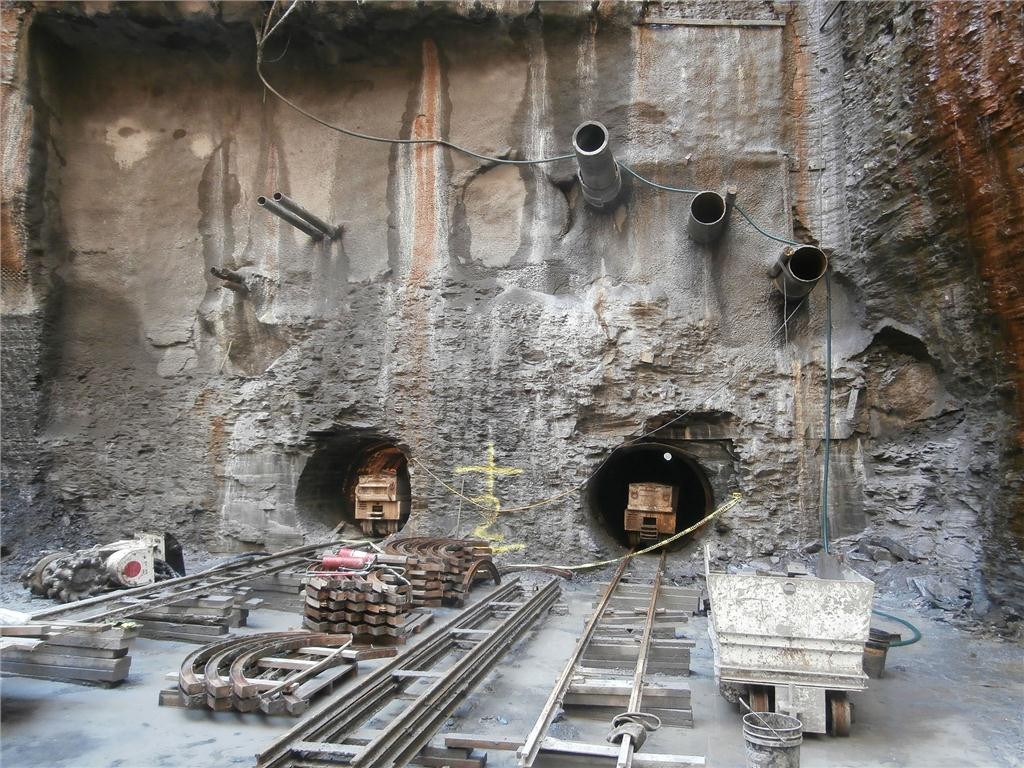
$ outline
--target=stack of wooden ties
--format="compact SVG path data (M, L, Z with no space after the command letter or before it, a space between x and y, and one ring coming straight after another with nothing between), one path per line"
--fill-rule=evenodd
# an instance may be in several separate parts
M400 576L389 570L380 569L362 573L323 573L309 577L305 586L304 627L317 632L352 635L357 642L403 643L411 633L417 632L429 623L432 617L429 613L413 612L412 587Z
M131 660L128 654L132 639L139 634L138 624L130 622L114 625L99 623L47 622L0 627L0 670L5 675L16 675L110 687L118 684L128 676Z

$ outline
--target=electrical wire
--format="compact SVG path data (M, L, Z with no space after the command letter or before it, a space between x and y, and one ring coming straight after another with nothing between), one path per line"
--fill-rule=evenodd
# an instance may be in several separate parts
M755 223L739 204L734 204L734 207L749 224L761 234L766 237L773 240L784 244L796 246L802 246L806 244L800 242L776 236L769 233Z
M825 338L826 342L825 361L825 391L823 420L824 424L823 447L824 454L823 459L821 499L821 523L823 547L827 554L830 550L830 526L828 514L830 453L831 443L831 408L833 387L832 374L832 328L831 305L831 286L829 270L825 270L826 298L826 309Z
M731 509L741 502L743 496L739 493L733 493L729 501L724 503L693 525L669 537L643 549L637 550L616 558L570 566L557 564L521 563L511 564L520 569L541 568L551 567L569 571L579 571L596 569L648 553L667 546L688 534L702 527L725 512Z
M626 172L642 182L656 189L670 192L695 195L700 193L701 190L697 190L667 186L653 181L641 175L625 164L617 161L617 165Z
M457 152L489 163L515 165L534 165L550 163L574 158L575 154L569 153L544 158L520 160L496 157L483 154L441 138L413 138L407 139L384 137L353 130L342 126L333 124L306 110L284 95L269 83L262 70L264 47L267 41L299 4L299 0L294 0L274 25L268 30L270 19L277 4L275 0L265 22L263 34L259 36L257 43L257 56L256 69L258 77L270 93L297 112L326 128L351 137L373 142L397 145L434 145L446 147Z

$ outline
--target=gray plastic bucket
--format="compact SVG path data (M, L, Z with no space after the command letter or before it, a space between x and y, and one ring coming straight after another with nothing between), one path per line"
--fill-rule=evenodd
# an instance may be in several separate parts
M799 768L800 759L799 754L802 741L802 724L797 718L775 713L749 713L743 716L743 731L746 743L746 754L747 768Z

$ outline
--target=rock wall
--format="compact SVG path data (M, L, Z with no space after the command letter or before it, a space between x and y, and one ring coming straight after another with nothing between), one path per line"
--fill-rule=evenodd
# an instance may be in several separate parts
M617 447L644 435L699 474L702 514L740 492L745 500L698 536L721 557L779 561L818 539L823 449L824 338L830 294L834 378L829 518L838 547L883 585L920 592L942 607L1012 624L1019 612L1021 519L1019 246L1021 234L1019 58L992 76L977 39L1012 50L1021 15L1006 7L846 4L824 24L830 3L301 4L267 43L265 73L276 89L325 121L377 135L416 139L440 135L485 155L518 160L566 153L574 126L589 118L609 125L617 158L659 183L718 191L734 183L744 212L771 234L819 244L831 253L832 279L787 313L765 274L783 248L733 214L723 240L705 247L686 238L689 196L655 190L628 176L614 209L596 212L581 200L574 161L505 166L429 144L371 143L340 135L300 115L260 86L254 66L263 5L206 3L26 6L4 12L23 69L5 85L5 111L21 109L20 141L36 137L31 156L5 137L3 483L5 540L23 553L45 540L81 541L156 527L211 550L281 545L332 528L329 466L337 466L338 489L366 446L393 442L409 457L414 502L408 532L484 534L513 559L576 562L623 548L603 524L592 478ZM344 229L339 240L316 242L259 208L256 198L280 190ZM22 247L31 302L8 296L7 232L39 244ZM983 128L948 132L948 109L986 115ZM225 267L244 275L246 292L226 290L209 268ZM702 553L695 542L676 560L680 572L699 570ZM9 188L43 215L8 205ZM36 182L9 183L8 166ZM978 180L997 162L1003 175Z

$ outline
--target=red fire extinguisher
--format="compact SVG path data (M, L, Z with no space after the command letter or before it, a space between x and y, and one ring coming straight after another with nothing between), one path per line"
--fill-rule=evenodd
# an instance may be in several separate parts
M322 569L331 571L340 570L364 570L372 565L376 559L376 554L343 547L333 554L324 554L322 561Z

